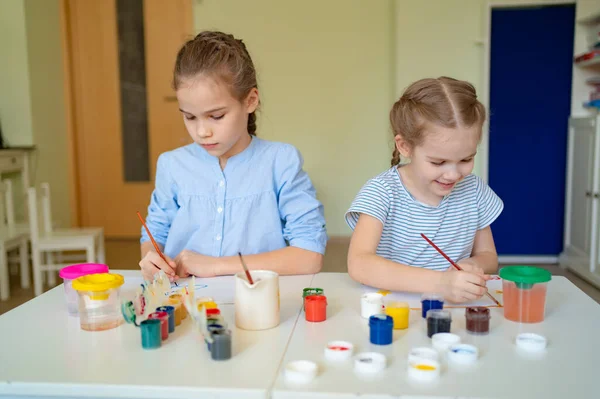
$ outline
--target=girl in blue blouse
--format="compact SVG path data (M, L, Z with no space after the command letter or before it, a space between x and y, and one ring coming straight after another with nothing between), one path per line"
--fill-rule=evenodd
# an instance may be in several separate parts
M140 266L145 279L149 280L161 269L172 279L192 275L203 277L233 274L242 270L238 253L242 254L249 269L267 269L282 274L306 274L320 272L327 239L323 207L316 197L315 189L303 168L303 158L293 145L266 141L256 137L256 110L259 104L259 96L254 65L242 41L222 32L203 32L183 45L176 58L173 83L185 125L195 143L161 154L158 159L155 186L148 209L147 226L166 257L167 263L157 254L146 232L142 228Z

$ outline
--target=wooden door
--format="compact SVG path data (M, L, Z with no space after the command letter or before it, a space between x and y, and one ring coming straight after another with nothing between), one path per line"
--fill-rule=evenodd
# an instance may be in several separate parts
M79 226L103 226L107 237L139 237L141 225L135 213L139 210L145 216L153 188L157 158L161 153L192 142L186 132L171 85L172 72L176 54L183 42L193 35L192 0L64 0L68 81L71 93L71 111L74 142L75 194Z

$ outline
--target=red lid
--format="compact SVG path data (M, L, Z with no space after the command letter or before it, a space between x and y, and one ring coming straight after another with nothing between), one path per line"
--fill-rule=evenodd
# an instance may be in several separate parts
M207 316L214 315L220 315L220 310L217 308L209 308L211 309L206 309L206 312Z
M156 311L158 312L151 313L148 317L148 319L157 319L161 320L165 318L168 318L168 313L164 311Z

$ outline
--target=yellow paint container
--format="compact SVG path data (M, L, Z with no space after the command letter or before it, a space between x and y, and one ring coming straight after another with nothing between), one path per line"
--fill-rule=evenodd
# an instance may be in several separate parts
M394 329L404 329L408 328L409 324L409 314L410 310L409 308L409 304L405 302L391 302L385 305L385 313L392 317L394 325Z

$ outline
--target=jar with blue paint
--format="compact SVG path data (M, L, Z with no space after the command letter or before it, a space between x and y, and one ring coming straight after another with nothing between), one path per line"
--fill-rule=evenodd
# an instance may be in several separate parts
M168 315L168 332L172 334L175 330L175 307L171 306L161 306L156 309L157 312L166 312Z
M377 345L388 345L392 343L393 339L393 319L390 315L378 314L370 316L369 320L370 334L370 343Z
M434 309L443 309L444 303L444 299L441 295L429 293L424 293L421 298L422 308L422 318L426 318L428 311Z

